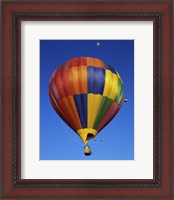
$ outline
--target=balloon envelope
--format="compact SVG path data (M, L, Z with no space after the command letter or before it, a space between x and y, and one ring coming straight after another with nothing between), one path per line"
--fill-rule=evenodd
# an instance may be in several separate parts
M79 57L70 60L61 65L55 70L50 79L49 84L49 95L50 101L53 107L57 113L64 121L67 124L78 134L85 144L89 141L88 140L93 138L112 120L119 110L122 104L124 97L123 84L122 80L120 76L113 67L96 58L86 57Z

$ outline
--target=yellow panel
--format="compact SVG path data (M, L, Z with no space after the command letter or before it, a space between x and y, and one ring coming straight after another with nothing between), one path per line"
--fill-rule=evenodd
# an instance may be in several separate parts
M93 127L95 120L100 104L102 97L100 94L88 94L88 128L93 128Z
M112 87L110 95L110 97L113 101L114 100L118 89L118 76L116 74L112 73L113 74L112 76L113 78L112 79L113 83L112 81Z
M113 100L114 100L116 93L118 89L118 77L114 72L113 74L110 70L106 70L105 73L105 82L103 96L105 96Z
M93 134L94 138L96 136L98 132L97 131L96 129L86 128L82 129L77 130L77 133L85 144L87 143L89 139L87 137L88 133L89 133Z

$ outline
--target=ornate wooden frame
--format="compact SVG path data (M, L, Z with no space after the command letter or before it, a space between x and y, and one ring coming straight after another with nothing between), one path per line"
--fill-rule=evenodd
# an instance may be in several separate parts
M54 198L68 197L95 198L134 198L151 198L168 199L172 198L172 104L172 12L172 2L163 1L158 3L152 2L133 2L121 3L117 2L77 3L40 3L36 2L24 3L2 3L3 32L2 43L3 47L2 86L2 112L3 162L3 199L11 198L42 197ZM20 114L21 110L20 103L20 47L21 43L20 38L20 22L23 20L110 20L152 20L154 24L154 106L154 178L151 180L22 180L20 176L20 122Z

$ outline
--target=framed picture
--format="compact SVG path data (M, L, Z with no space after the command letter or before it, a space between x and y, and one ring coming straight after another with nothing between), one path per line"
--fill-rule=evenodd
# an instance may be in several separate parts
M3 154L2 161L3 192L1 197L5 199L12 198L100 198L172 199L172 169L172 29L172 1L150 2L114 2L49 2L2 2L2 47L3 51L2 62L2 147Z

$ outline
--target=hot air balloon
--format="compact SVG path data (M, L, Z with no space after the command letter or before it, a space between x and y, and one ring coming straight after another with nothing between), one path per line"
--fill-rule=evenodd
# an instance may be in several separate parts
M101 60L97 58L87 57L77 57L79 58L74 58L64 63L57 68L52 75L49 82L49 96L52 106L57 113L63 120L66 124L70 126L78 135L86 145L88 141L96 136L113 118L119 110L124 100L123 81L118 73L112 66L107 64Z

